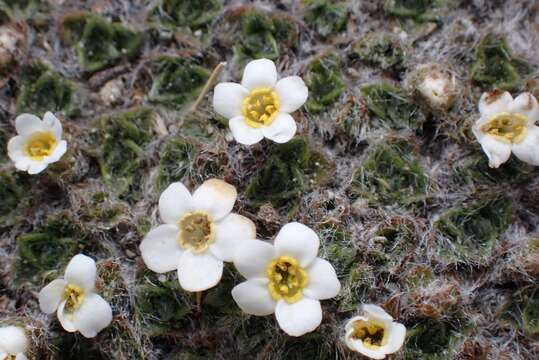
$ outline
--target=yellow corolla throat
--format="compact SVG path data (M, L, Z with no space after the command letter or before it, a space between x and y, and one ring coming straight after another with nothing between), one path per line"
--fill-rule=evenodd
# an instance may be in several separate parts
M215 228L214 223L210 215L201 211L195 211L184 214L180 220L179 224L180 230L178 240L182 248L188 249L195 253L199 253L205 251L215 240Z
M17 356L13 354L9 354L3 359L1 360L16 360L16 358Z
M66 301L64 309L69 312L73 312L78 309L79 309L83 302L85 297L85 293L83 289L76 285L72 284L68 284L64 289L63 297Z
M267 267L267 275L269 280L268 287L271 297L275 300L284 300L290 304L297 302L303 297L303 289L307 286L309 278L307 272L302 268L294 257L288 256L282 256L271 261Z
M55 149L58 143L53 133L49 132L37 132L31 136L26 144L26 153L32 160L39 161L43 160L46 157L51 155Z
M526 116L518 113L514 113L502 112L494 116L487 122L480 127L480 131L496 138L499 140L509 144L514 143L519 143L526 137L528 129L528 120Z
M280 106L279 98L276 92L271 88L258 88L251 91L251 92L243 101L241 110L245 120L248 125L255 128L259 128L262 126L270 125L278 115Z
M353 329L352 338L357 339L362 341L363 345L367 348L375 350L387 344L389 339L389 333L386 329L384 323L374 320L358 320L353 323Z

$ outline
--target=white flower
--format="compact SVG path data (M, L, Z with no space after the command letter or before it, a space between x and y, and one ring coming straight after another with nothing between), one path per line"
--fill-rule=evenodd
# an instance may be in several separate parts
M191 195L187 188L180 182L172 183L161 195L159 201L159 213L164 224L150 231L140 245L141 254L146 266L154 272L161 273L177 270L180 284L186 291L199 292L215 286L221 280L223 269L223 261L231 262L236 249L255 237L256 231L254 223L247 218L231 212L237 197L236 189L231 185L219 179L211 179L206 181Z
M289 114L300 108L308 98L308 90L301 78L297 76L285 77L277 82L277 71L273 61L266 59L259 59L249 62L245 68L241 84L229 82L221 83L216 86L214 92L213 105L216 112L229 119L229 126L236 141L245 145L251 145L259 142L265 137L278 143L284 143L290 140L296 132L297 128L295 121Z
M53 314L56 310L58 319L65 330L69 332L79 331L84 336L88 338L94 337L112 322L112 310L110 306L102 297L95 293L96 271L96 265L94 260L87 256L79 254L71 259L65 271L64 278L54 280L42 289L39 295L39 304L42 311L48 314Z
M42 122L37 116L29 114L22 114L16 118L15 124L18 135L10 139L8 143L8 155L15 164L16 168L22 171L26 171L30 174L37 174L44 170L48 165L57 161L61 158L66 151L67 147L66 141L62 139L62 126L59 120L51 113L47 111Z
M239 307L246 313L259 316L269 315L274 313L281 329L291 336L300 336L314 330L320 325L322 318L322 310L319 300L329 299L336 296L339 292L341 287L333 267L329 262L317 257L320 240L313 230L301 223L289 223L283 227L276 237L274 245L258 240L251 241L239 248L234 257L234 264L238 271L248 280L232 288L232 295Z
M529 93L523 93L514 99L508 92L492 91L482 95L479 104L480 117L473 126L472 130L489 160L489 167L496 168L509 159L511 152L521 160L532 165L539 166L539 127L535 124L539 119L539 106L535 97Z
M25 360L29 359L24 354L28 348L28 341L25 332L22 328L13 326L9 326L0 328L0 360Z
M406 329L404 325L393 321L393 318L377 305L368 304L363 306L363 316L356 316L349 320L345 328L345 343L350 349L373 359L384 359L386 355L394 353L400 349L405 341Z

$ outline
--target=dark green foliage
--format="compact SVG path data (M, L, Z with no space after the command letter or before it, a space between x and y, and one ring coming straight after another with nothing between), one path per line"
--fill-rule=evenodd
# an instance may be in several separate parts
M94 72L115 64L124 59L129 59L137 55L141 46L143 38L141 33L133 31L118 23L111 23L99 17L88 14L78 14L64 17L62 25L64 39L68 44L76 46L77 54L80 63L84 70L88 72Z
M442 0L385 0L384 8L387 14L400 18L406 19L408 18L420 23L425 22L434 22L439 21L438 16L434 15L433 10L441 4Z
M405 345L405 360L443 360L452 358L454 351L453 346L453 333L456 329L449 323L439 320L434 320L428 319L422 321L407 330L407 341Z
M350 270L348 276L341 280L342 288L339 300L338 298L339 304L338 310L342 312L357 311L360 304L368 302L368 299L375 294L377 289L376 282L377 281L374 267L365 263L355 263L353 267Z
M398 206L407 206L425 200L427 192L428 179L417 159L414 149L407 143L403 141L399 141L392 144L380 144L370 149L366 158L359 167L355 169L350 190L351 194L354 198L362 197L368 199L370 204L375 205L380 204Z
M99 124L98 143L100 147L98 158L100 165L102 177L106 184L124 199L134 201L140 196L139 192L142 179L142 172L147 156L145 147L152 139L153 111L146 108L138 108L100 119Z
M305 79L306 84L309 89L309 97L305 107L311 112L317 113L322 111L333 105L340 97L342 93L346 90L346 86L342 77L341 69L341 65L338 57L334 55L325 55L317 58L309 64Z
M353 54L358 57L362 62L387 70L391 69L397 71L401 71L403 68L403 63L406 53L399 39L391 34L376 32L367 34L352 45Z
M539 336L539 289L536 289L533 295L528 298L522 313L522 320L524 332L529 336Z
M513 90L517 89L522 81L521 76L525 74L529 71L529 65L524 61L512 56L511 52L504 37L488 34L480 42L476 50L476 60L471 69L473 81L485 89L497 88L503 90Z
M283 346L283 352L280 358L294 360L306 359L329 360L338 358L335 346L335 339L338 335L335 327L329 324L323 324L314 331L299 337L286 337Z
M191 169L193 163L193 159L196 153L197 149L194 144L186 140L182 137L175 137L166 142L161 153L158 178L157 180L159 189L163 190L173 182L182 181Z
M510 200L502 196L498 196L490 194L483 194L480 201L471 201L467 204L450 209L444 213L436 223L436 227L443 240L440 245L440 252L443 257L452 260L478 262L484 261L490 255L495 243L506 229L510 223L513 212Z
M163 56L153 62L152 69L154 76L152 87L148 95L151 101L178 108L182 108L187 102L194 101L210 76L210 72L206 69L196 64L188 58Z
M60 75L48 69L48 67L39 63L23 67L23 76L21 80L21 86L19 95L17 99L17 113L29 112L41 117L48 111L55 112L64 111L68 113L72 110L71 102L74 88L74 84Z
M373 252L369 253L369 257L377 263L387 265L391 271L391 267L397 267L402 264L403 259L411 253L418 246L418 237L412 224L400 219L396 218L391 222L381 225L375 233L375 239L376 244Z
M375 116L381 120L384 126L394 129L402 129L409 128L418 130L424 121L424 116L416 105L414 105L406 93L400 87L388 84L373 84L361 88L361 92L365 100L365 104L370 112Z
M345 2L336 2L329 0L303 0L303 2L306 7L306 11L304 16L307 23L311 25L322 37L326 37L330 35L341 31L345 28L348 14L347 8Z
M239 19L229 19L235 21L239 20L241 24L241 33L237 40L238 44L234 48L235 52L243 59L248 60L262 58L267 58L275 61L281 54L286 52L289 48L293 47L298 36L298 26L287 17L280 15L272 15L255 9L251 9L242 13Z
M0 24L3 23L10 21L18 21L26 19L38 11L42 4L40 0L0 0Z
M27 179L22 175L20 175L11 171L1 171L0 176L0 229L6 226L10 226L22 218L21 209L26 205L27 205L31 198L27 197L28 186Z
M316 179L319 172L323 172L328 170L316 166L316 162L320 163L320 155L314 156L305 140L301 138L295 138L287 143L278 145L271 149L269 157L258 172L254 175L249 184L246 191L246 195L253 206L257 207L265 203L270 202L277 207L282 206L286 204L291 205L294 199L298 199L301 194L311 186L310 179Z
M327 228L321 229L319 233L321 241L325 246L325 251L327 259L334 267L337 273L338 277L342 277L348 274L355 262L357 254L357 250L352 245L352 234L346 227L328 226Z
M60 331L58 336L52 339L52 348L55 349L54 354L54 359L61 360L80 360L84 359L93 360L105 360L110 358L105 356L100 350L97 342L90 339L85 338L81 335L77 333L67 333L63 331Z
M205 27L209 25L223 6L223 0L207 0L203 1L193 0L160 0L150 14L150 17L161 23L163 25L172 29L179 27L187 27L193 30Z

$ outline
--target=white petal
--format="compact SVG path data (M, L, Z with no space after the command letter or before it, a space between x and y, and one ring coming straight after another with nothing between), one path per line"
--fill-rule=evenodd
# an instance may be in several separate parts
M363 304L362 309L367 316L368 318L377 319L383 322L389 322L393 320L393 318L382 308L376 305L372 304Z
M95 261L91 258L82 254L78 254L73 257L70 261L65 271L65 279L69 284L73 284L77 285L81 287L87 291L91 291L94 289L96 280L96 266Z
M527 163L535 166L539 166L539 127L535 126L529 126L527 135L519 144L513 144L512 149L513 153L521 160Z
M229 127L235 140L241 144L246 145L252 145L257 143L261 141L264 136L262 132L261 128L256 128L252 127L247 124L242 116L238 116L233 118L229 120Z
M218 284L222 276L223 268L223 262L215 257L209 252L207 251L200 254L195 254L190 251L185 251L180 258L180 261L178 269L178 276L181 287L187 291L196 292L206 290Z
M60 323L64 329L65 330L69 332L73 332L77 331L77 329L74 323L74 318L72 313L67 312L63 309L65 309L66 300L63 300L60 304L57 310L57 316Z
M232 213L227 216L215 224L216 232L215 243L210 246L210 251L218 258L224 261L231 262L234 260L234 255L238 248L242 245L244 241L254 240L256 236L256 231L255 224L249 219L243 216Z
M58 120L54 114L50 112L46 112L43 119L43 124L53 132L57 140L61 139L62 135L62 125L60 121Z
M487 92L483 93L480 99L478 107L482 117L488 118L501 112L505 112L509 111L509 107L512 103L513 99L509 92L502 92L495 90L496 91Z
M8 155L13 162L16 162L22 158L27 158L25 151L26 144L28 140L28 137L19 135L14 137L9 140L7 145Z
M249 62L245 67L241 83L241 85L250 90L258 88L268 87L272 88L275 86L277 79L277 73L275 65L273 61L266 59L259 59Z
M297 130L297 126L295 121L292 116L286 113L280 113L270 125L261 127L262 132L265 137L277 143L285 143L289 141L295 134Z
M320 325L322 318L322 309L319 301L303 297L302 299L292 304L289 304L283 300L278 301L275 312L276 318L282 330L291 336L301 336L316 329Z
M296 222L292 222L283 226L276 237L274 244L277 256L288 255L297 259L302 267L307 267L317 256L320 241L318 235L310 228L302 224Z
M32 161L29 163L28 170L28 174L33 175L37 174L41 172L46 169L48 165L47 162L43 161L37 162L39 161Z
M59 305L62 300L63 294L64 289L67 283L63 278L54 280L42 289L39 294L39 304L41 311L47 314L51 314L55 312Z
M159 200L159 211L162 221L168 224L173 224L175 225L179 223L180 219L185 213L193 210L192 202L192 196L186 187L180 182L176 182L169 185L162 193Z
M333 298L339 293L341 286L333 266L327 261L316 257L315 260L311 263L307 269L309 280L308 284L304 291L305 296L315 299L321 300Z
M32 160L26 157L22 157L15 161L15 166L18 170L23 171L28 171L29 168L32 163L33 163Z
M112 321L112 310L109 304L99 295L89 292L91 293L86 293L84 301L79 309L73 313L73 324L82 335L87 338L94 338L100 331L109 326Z
M65 140L61 140L57 145L53 152L50 156L46 158L46 162L49 163L53 163L59 160L66 152L67 148L67 144Z
M250 94L248 90L239 84L230 82L225 82L217 85L214 90L213 105L215 111L221 115L228 119L242 115L241 109L244 98Z
M254 240L250 241L246 241L239 247L234 256L234 264L238 271L247 279L262 278L267 278L266 269L269 262L275 258L275 251L273 246L269 243L258 240Z
M286 113L292 113L301 107L306 101L308 97L308 89L302 79L298 76L290 76L279 80L274 87L279 97L280 105L280 111Z
M362 341L353 337L354 329L349 329L346 333L345 338L345 342L349 349L353 351L358 352L372 359L385 359L386 354L383 347L375 350L373 349L367 348L364 346Z
M367 321L368 319L367 317L361 316L355 316L348 320L345 326L345 331L347 332L355 327L353 327L353 326L355 322L360 320Z
M390 354L395 352L399 350L403 345L405 340L406 334L406 329L404 325L396 322L392 322L390 330L390 337L387 344L384 346L386 353Z
M534 125L539 119L539 105L536 98L530 93L526 92L521 94L513 100L514 101L510 104L509 111L515 113L519 113L525 115L528 119L529 125Z
M41 132L47 130L44 125L40 118L32 114L21 114L16 118L15 123L16 129L19 135L31 135L36 132Z
M505 162L509 159L511 152L511 145L497 140L491 136L487 135L483 135L478 138L478 140L480 143L483 150L487 156L489 160L489 166L492 168L498 168L501 164Z
M176 225L165 224L151 230L144 238L140 245L141 255L146 266L151 270L158 273L163 273L177 269L181 256L183 252L179 244L178 238L180 229Z
M19 353L18 355L17 353L15 360L28 360L28 358L23 353Z
M276 303L270 296L267 285L269 280L265 279L253 279L241 283L233 288L231 293L233 298L238 305L245 313L258 316L265 316L274 313L276 307Z
M8 326L0 328L0 349L10 354L23 353L27 351L28 345L28 341L24 329L14 326Z
M210 214L215 221L221 219L230 213L233 207L237 197L237 192L234 186L229 184L224 181L217 179L208 179L193 193L193 205L196 210L202 210Z

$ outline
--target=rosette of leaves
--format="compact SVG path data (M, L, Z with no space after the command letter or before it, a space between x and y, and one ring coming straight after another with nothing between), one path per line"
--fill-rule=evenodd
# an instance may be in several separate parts
M174 30L178 27L185 28L189 28L195 30L207 27L212 21L223 6L223 0L207 0L203 1L195 0L159 0L153 9L150 14L150 18L158 22L164 26Z
M439 18L435 13L436 8L440 6L443 2L443 0L386 0L384 6L385 12L389 15L405 19L411 19L418 23L429 22L437 22L441 20Z
M429 360L440 360L451 359L455 353L456 347L456 334L458 330L452 323L442 320L428 319L424 319L410 327L407 325L407 338L405 346L405 360L412 360L422 359Z
M339 99L346 88L342 75L340 60L336 55L331 54L318 57L309 64L305 78L305 82L309 90L309 97L305 106L310 112L317 113L322 111L333 105Z
M315 30L319 34L323 37L327 37L332 34L345 30L348 14L346 3L340 1L320 0L303 0L303 4L305 5L305 13L304 17L307 23L311 25Z
M359 40L352 44L353 56L357 56L362 62L378 67L384 70L388 70L401 71L403 68L403 63L405 55L406 54L403 46L397 37L391 34L380 32L373 32L365 35Z

